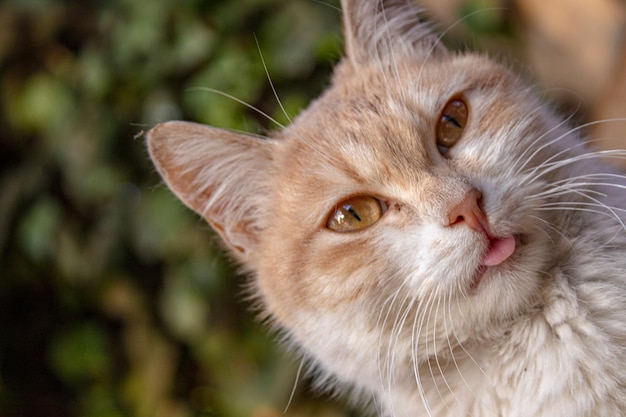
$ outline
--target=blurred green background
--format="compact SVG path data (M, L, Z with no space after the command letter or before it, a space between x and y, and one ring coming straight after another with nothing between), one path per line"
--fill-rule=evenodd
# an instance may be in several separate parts
M283 121L264 71L255 35L285 106L292 114L325 86L331 65L340 54L339 11L310 1L233 0L151 0L73 1L19 0L0 4L0 43L2 98L0 133L0 416L280 416L294 385L298 359L283 355L240 298L242 279L222 256L207 225L181 205L163 185L150 163L140 132L168 119L184 119L255 132L271 127L262 117L234 101L193 87L217 88L261 108ZM338 413L332 404L309 404L303 398L293 404L292 414L320 415ZM307 393L306 382L300 382L297 393Z
M259 134L275 127L268 120L238 102L196 87L218 89L263 110L282 123L287 121L272 92L261 57L288 113L293 116L327 85L330 70L341 54L338 1L292 0L73 0L6 0L0 3L0 368L0 416L184 417L189 416L281 416L295 383L295 395L287 416L350 416L341 404L311 393L307 378L295 379L300 359L284 354L241 298L242 278L236 274L236 267L223 257L208 226L179 203L161 183L148 158L141 133L162 120L185 119ZM474 45L515 44L506 12L489 10L465 20L456 30ZM458 11L458 17L495 2L467 1Z

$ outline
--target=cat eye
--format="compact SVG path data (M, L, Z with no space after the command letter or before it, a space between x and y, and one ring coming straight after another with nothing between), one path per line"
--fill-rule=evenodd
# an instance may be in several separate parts
M460 99L451 99L445 106L442 111L436 127L436 142L440 152L444 156L461 138L468 119L468 109L466 103Z
M355 231L367 228L377 222L383 216L385 209L385 205L379 200L370 196L355 196L340 202L334 209L327 221L326 226L329 229L338 232L346 232Z

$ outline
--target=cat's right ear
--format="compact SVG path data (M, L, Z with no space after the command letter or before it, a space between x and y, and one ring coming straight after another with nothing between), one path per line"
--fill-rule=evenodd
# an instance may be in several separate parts
M430 29L427 24L421 21L417 7L408 0L341 0L343 16L344 37L346 46L346 54L349 60L358 65L374 61L383 62L390 56L398 52L412 56L422 55L426 57L430 54L443 52L445 49L437 37Z
M274 143L270 140L235 133L195 123L173 121L157 125L146 134L149 153L158 171L169 188L187 206L205 218L221 236L227 245L240 260L245 262L257 243L260 231L259 221L260 199L269 194L263 190L267 185L259 179L271 163L271 148Z

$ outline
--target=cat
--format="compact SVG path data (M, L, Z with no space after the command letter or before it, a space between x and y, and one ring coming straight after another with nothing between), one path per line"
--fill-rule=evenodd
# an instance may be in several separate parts
M285 128L269 137L258 137L187 122L173 121L159 124L146 134L149 153L165 183L182 202L205 218L252 279L253 291L276 327L315 364L322 385L332 385L366 401L371 400L378 416L569 417L626 415L626 236L622 210L626 207L625 179L600 156L623 157L623 152L604 153L588 151L578 128L573 128L537 98L532 88L506 67L482 55L448 51L408 0L342 0L345 52L326 91Z

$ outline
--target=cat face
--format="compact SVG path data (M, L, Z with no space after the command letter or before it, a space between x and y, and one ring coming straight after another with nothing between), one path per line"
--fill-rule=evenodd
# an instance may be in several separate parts
M335 324L309 336L317 340L340 322L346 322L336 331L343 336L363 324L377 340L395 340L399 335L415 342L414 329L422 330L419 351L432 356L434 339L465 338L493 321L510 317L523 305L532 301L541 279L540 271L545 267L548 236L543 229L546 221L553 222L538 210L541 201L533 197L550 178L528 179L528 172L549 155L532 153L557 133L549 133L552 123L539 113L534 101L508 71L481 58L444 55L424 62L408 57L382 69L378 63L354 69L350 64L340 68L333 87L279 137L276 144L272 171L267 180L273 184L257 266L259 285L273 311L292 328L312 329L322 316ZM448 148L438 143L438 134L450 121L446 119L450 104L461 102L468 116L459 129L458 141ZM487 266L490 253L496 265ZM478 225L471 225L472 217L479 217Z
M255 138L184 122L171 122L157 126L147 134L151 155L167 184L187 205L208 219L240 262L253 274L258 295L269 314L288 335L342 380L379 379L383 368L405 367L412 376L414 367L435 355L444 356L461 343L489 333L496 323L509 319L535 300L544 272L559 254L547 250L555 237L545 229L561 227L562 220L543 208L555 196L546 194L546 188L569 175L569 167L553 163L575 153L575 147L559 123L512 73L482 56L449 54L418 21L414 10L404 1L343 1L347 55L337 68L330 88L289 126L271 138Z

